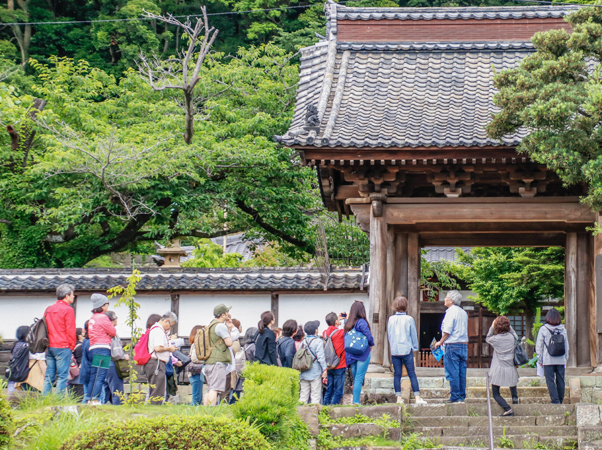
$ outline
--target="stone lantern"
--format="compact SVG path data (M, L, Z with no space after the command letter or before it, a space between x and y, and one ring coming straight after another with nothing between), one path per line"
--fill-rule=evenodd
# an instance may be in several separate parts
M179 268L181 263L181 256L187 256L187 254L180 246L180 239L174 239L169 247L165 247L158 250L157 253L165 258L165 261L163 265L164 268Z

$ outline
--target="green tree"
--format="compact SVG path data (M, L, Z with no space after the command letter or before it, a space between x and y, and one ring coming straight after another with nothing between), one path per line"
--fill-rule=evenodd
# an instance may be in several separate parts
M493 102L501 108L486 129L491 137L498 138L525 128L529 131L517 150L527 154L534 160L555 171L566 185L584 184L587 188L587 194L581 199L585 204L597 210L602 208L602 132L600 125L602 118L602 75L600 65L602 42L602 8L584 8L564 17L573 29L571 35L563 29L538 33L531 39L537 51L523 60L518 68L502 71L495 76L494 85L499 91Z
M467 282L469 288L478 295L473 299L495 314L505 315L525 312L528 334L530 334L533 323L533 318L542 301L552 298L564 298L564 249L556 247L544 248L476 248L468 253L458 250L459 258L459 276Z
M238 253L223 253L223 247L214 243L208 239L201 239L195 243L195 247L192 254L192 258L187 260L182 263L183 268L184 267L217 268L228 268L241 267L242 265L243 256Z

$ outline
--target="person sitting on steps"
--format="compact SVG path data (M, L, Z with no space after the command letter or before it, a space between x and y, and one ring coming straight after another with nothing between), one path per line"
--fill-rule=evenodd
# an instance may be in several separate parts
M518 337L511 326L508 318L504 316L498 316L494 321L490 328L485 341L492 346L494 351L489 372L492 389L493 397L498 404L503 408L504 412L501 416L515 416L512 409L500 394L500 387L510 387L512 398L512 404L518 404L518 396L517 385L519 378L518 372L514 362L514 351Z

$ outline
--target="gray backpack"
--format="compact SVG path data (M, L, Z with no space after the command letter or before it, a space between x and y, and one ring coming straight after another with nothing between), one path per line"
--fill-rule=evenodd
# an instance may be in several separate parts
M339 365L341 360L341 356L337 355L332 340L332 336L340 330L336 329L338 330L333 331L330 335L325 338L325 349L324 347L325 354L325 358L327 369L335 369Z
M292 368L301 372L305 372L311 369L313 365L313 363L317 358L313 353L309 347L312 341L317 338L313 338L297 350L293 359Z

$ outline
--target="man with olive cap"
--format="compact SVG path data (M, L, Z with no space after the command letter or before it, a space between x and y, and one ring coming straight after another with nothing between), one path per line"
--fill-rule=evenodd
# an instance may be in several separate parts
M218 304L214 309L213 313L215 318L209 325L209 344L212 349L210 356L206 361L203 369L207 386L208 394L203 398L204 405L216 405L219 394L225 392L227 379L228 375L226 369L228 364L232 364L231 354L229 350L233 343L230 332L233 327L229 312L232 307L222 304Z

